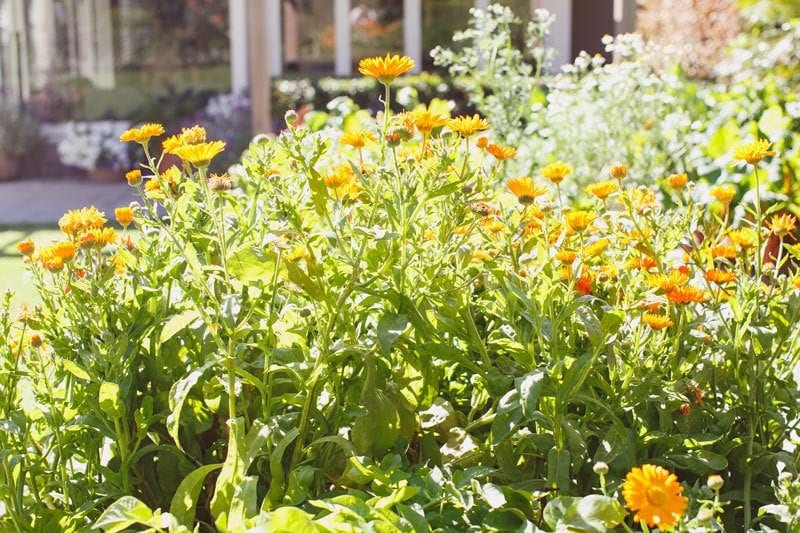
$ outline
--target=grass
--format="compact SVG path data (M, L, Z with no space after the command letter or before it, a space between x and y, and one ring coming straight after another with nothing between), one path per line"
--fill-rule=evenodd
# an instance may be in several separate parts
M15 294L12 304L14 308L23 302L34 304L39 301L34 285L21 256L16 248L17 243L30 237L37 247L41 247L61 238L62 234L58 229L51 227L20 227L0 229L0 291L12 290Z

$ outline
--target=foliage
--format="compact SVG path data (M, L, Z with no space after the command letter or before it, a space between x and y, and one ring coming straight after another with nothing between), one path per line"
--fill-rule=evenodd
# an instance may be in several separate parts
M0 154L5 155L22 156L34 149L39 141L39 124L37 119L25 109L21 109L9 103L2 103L0 107Z

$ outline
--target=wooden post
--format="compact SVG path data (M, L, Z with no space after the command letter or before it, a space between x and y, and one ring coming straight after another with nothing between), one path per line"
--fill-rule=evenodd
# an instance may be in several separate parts
M268 40L264 22L266 18L266 3L262 0L248 0L247 4L248 12L248 62L252 128L254 134L267 133L272 131L271 118L271 83L268 60L269 56L267 52Z

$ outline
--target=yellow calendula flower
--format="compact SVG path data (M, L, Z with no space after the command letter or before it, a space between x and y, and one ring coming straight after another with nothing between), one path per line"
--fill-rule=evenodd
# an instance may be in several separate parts
M37 259L49 270L58 270L63 264L72 260L77 252L77 248L76 244L70 241L63 241L61 242L56 242L43 249L38 255ZM54 269L48 268L48 262L52 262L53 260L57 260L53 264L58 264L60 261L60 266Z
M565 264L572 264L576 260L577 256L577 251L561 248L555 252L554 257L555 260Z
M567 226L574 231L581 232L589 228L596 218L597 214L591 211L579 210L566 212L564 216Z
M359 63L358 70L363 75L375 78L382 84L387 85L392 82L395 78L411 70L415 67L415 62L407 56L391 55L387 53L385 57L380 56L367 58L362 59Z
M472 116L459 116L449 120L447 123L447 127L454 132L465 138L469 138L477 132L479 131L483 131L489 128L488 122L476 114Z
M704 291L693 286L687 285L678 287L666 293L666 296L669 302L677 304L702 303L707 301L708 297Z
M771 232L780 237L785 236L795 230L797 221L796 217L788 213L780 213L773 215L768 224Z
M651 328L657 330L664 329L670 327L674 325L673 321L669 317L665 316L656 314L647 313L642 316L642 321Z
M125 142L136 142L142 144L148 142L150 138L162 135L165 131L163 125L155 123L146 123L137 128L128 129L120 135L120 141Z
M683 188L687 184L688 180L688 175L685 173L678 173L668 176L665 180L668 186L674 189L679 190Z
M542 176L555 184L559 184L567 176L573 172L573 166L561 161L557 161L548 165L541 169Z
M648 277L648 284L652 287L657 288L663 292L667 293L679 287L684 285L688 282L689 276L683 272L676 270L672 270L666 274L661 273L652 275Z
M91 236L91 239L94 246L101 248L107 245L114 244L117 240L117 235L115 229L108 227L103 228L95 228L86 233L85 236Z
M543 185L535 183L531 177L527 176L521 176L508 180L507 185L508 189L515 195L520 203L524 205L530 204L534 202L535 198L544 194L547 192L547 188Z
M608 246L610 244L610 240L607 238L601 238L583 247L582 254L584 258L591 258L595 257L603 252Z
M586 186L585 191L590 194L601 200L604 200L619 189L619 183L614 180L606 180L599 182L590 184Z
M344 133L340 140L340 144L353 147L359 149L363 148L366 144L366 142L376 142L376 137L372 132L362 129L356 129Z
M682 495L683 487L679 484L676 476L660 466L646 464L641 467L633 467L627 475L622 488L622 493L626 506L635 513L634 522L645 522L648 527L657 527L662 530L675 527L684 514L688 504L687 498Z
M225 147L225 142L221 141L212 141L194 144L184 145L176 148L174 153L183 160L187 161L197 167L206 167L214 157L223 151Z
M729 204L736 194L736 190L735 186L729 183L724 183L726 184L717 185L709 189L709 193L712 197L725 204Z
M777 155L775 151L769 150L771 143L765 139L760 139L747 144L741 145L734 150L733 155L734 159L744 161L749 164L755 164L766 157Z
M717 269L710 269L703 274L706 280L712 283L718 284L722 284L734 282L737 278L735 273L730 271Z
M17 244L17 249L20 254L27 257L31 256L35 250L35 243L29 238L23 241L22 241Z
M130 186L138 186L142 181L142 173L140 169L134 169L126 172L125 176L126 180Z
M421 111L416 111L411 113L412 121L417 130L424 135L429 134L433 129L447 124L448 120L445 116L426 110Z
M749 248L755 246L756 242L756 235L755 231L749 228L732 229L728 233L728 238L736 245L742 248Z
M626 177L628 173L628 169L626 165L622 164L615 164L610 167L610 175L615 179L620 180Z
M133 210L127 206L115 208L115 218L121 226L126 227L132 222L134 217Z
M657 207L656 196L653 190L643 186L641 186L636 188L625 191L624 197L638 215Z
M100 212L95 206L75 210L71 210L64 214L59 221L59 226L62 232L72 237L75 237L82 233L92 229L103 227L107 221L103 212Z
M512 147L508 146L502 146L491 143L493 144L488 144L485 148L486 151L497 159L501 161L507 159L511 159L516 157L517 153L516 149Z

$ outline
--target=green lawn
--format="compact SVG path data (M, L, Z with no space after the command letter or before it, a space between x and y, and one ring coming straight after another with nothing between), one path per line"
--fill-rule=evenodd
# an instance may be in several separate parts
M45 246L54 240L60 239L62 235L60 231L54 228L30 227L0 229L0 291L11 289L15 294L12 304L15 307L24 302L35 304L39 299L21 256L17 251L16 246L23 239L32 238L37 247Z

